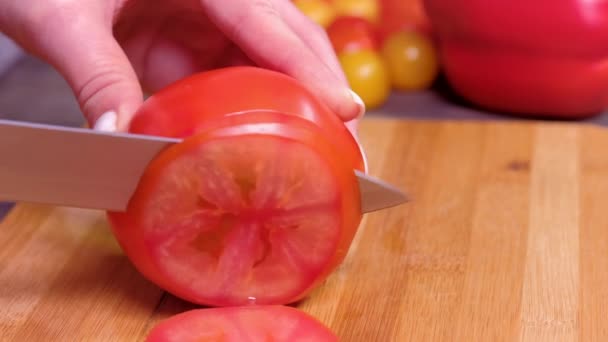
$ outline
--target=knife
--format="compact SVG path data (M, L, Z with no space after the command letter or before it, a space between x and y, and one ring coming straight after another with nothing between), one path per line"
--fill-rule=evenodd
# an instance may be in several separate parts
M112 133L96 131L91 129L60 126L0 119L0 201L18 201L40 203L64 206L115 211L125 211L148 164L163 150L173 144L180 143L180 139L125 133ZM407 195L395 187L355 169L361 196L361 206L364 213L380 210L402 204L408 200Z

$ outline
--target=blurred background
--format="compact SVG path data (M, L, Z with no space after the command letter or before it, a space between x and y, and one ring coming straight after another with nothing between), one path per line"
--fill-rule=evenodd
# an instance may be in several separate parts
M5 36L0 33L0 118L28 121L49 123L70 126L81 125L84 121L77 104L67 84L59 74L45 62L31 56L23 51Z
M568 0L569 6L542 6L542 1L527 5L525 1L499 1L483 8L466 8L484 6L484 2L454 0L293 0L297 7L326 30L352 86L368 104L368 117L382 116L409 119L502 120L518 119L571 120L608 126L608 112L602 107L608 99L608 80L606 67L591 59L581 69L556 77L562 70L553 57L566 55L576 60L598 55L593 49L595 43L607 38L608 16L584 17L585 13L603 14L606 6L596 8L601 1ZM8 38L0 34L0 118L50 123L73 126L80 125L84 122L70 89L60 75L44 62L23 52ZM533 53L546 54L546 61L527 66L525 60L511 61L510 56L519 56L518 47L523 51L539 50ZM578 37L565 45L568 50L560 50L563 40ZM555 69L536 72L551 64ZM479 50L487 54L475 55ZM586 113L591 105L593 113ZM538 5L542 12L536 12Z

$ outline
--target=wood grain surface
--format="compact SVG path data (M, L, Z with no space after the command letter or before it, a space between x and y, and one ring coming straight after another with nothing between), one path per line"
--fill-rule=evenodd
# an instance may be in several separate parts
M565 123L507 122L497 123L396 121L372 119L363 122L361 134L369 159L371 173L408 190L413 199L409 204L366 215L345 263L298 307L323 321L345 341L608 341L608 133L599 128ZM113 239L102 212L28 204L15 205L0 225L0 341L142 341L151 327L161 319L195 307L161 291L137 273Z

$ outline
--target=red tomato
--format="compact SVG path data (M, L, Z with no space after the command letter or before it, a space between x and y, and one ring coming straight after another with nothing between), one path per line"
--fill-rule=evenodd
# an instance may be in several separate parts
M152 329L146 338L146 342L199 342L203 341L210 342L273 341L288 341L293 342L304 341L327 342L338 342L338 337L317 319L295 308L283 306L252 306L226 308L196 309L173 316L161 322Z
M424 7L423 0L379 0L380 4L380 12L379 33L380 39L383 40L395 32L406 30L413 30L429 34L431 33L431 24Z
M330 40L336 53L351 52L368 49L375 50L379 49L379 45L376 38L374 26L367 20L359 17L345 16L336 19L327 29L327 33Z
M176 83L148 99L132 122L131 133L186 137L184 141L169 148L152 161L143 176L126 212L109 214L115 236L132 262L146 277L174 295L199 304L215 306L238 305L254 302L261 304L285 304L301 299L327 276L344 258L361 219L358 186L353 170L364 164L357 145L339 120L293 79L271 71L249 67L236 67L196 75Z
M271 110L295 115L316 123L326 136L357 169L364 169L361 152L356 142L341 120L321 101L294 79L281 73L255 67L244 66L219 69L193 75L169 86L161 92L147 99L145 104L140 108L137 116L132 119L131 132L174 137L187 137L196 132L197 125L231 113L244 112L254 110Z
M442 68L453 90L468 101L482 108L522 116L575 119L589 117L602 113L608 106L608 55L605 46L608 36L608 2L600 0L529 1L524 0L425 0L425 6L438 39Z

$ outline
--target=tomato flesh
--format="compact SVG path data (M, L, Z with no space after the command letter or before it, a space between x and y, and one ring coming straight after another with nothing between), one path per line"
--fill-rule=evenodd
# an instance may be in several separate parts
M157 192L164 195L163 200L150 202L144 210L150 214L145 225L153 229L147 240L152 253L166 275L177 280L198 297L238 304L260 298L260 302L280 301L305 287L321 270L333 252L337 243L341 218L339 214L340 198L331 172L314 152L295 142L267 136L238 137L238 142L227 139L217 139L203 143L188 144L185 151L158 175Z
M183 141L164 150L148 165L125 212L108 212L113 232L128 257L142 274L165 290L185 300L208 306L231 306L247 304L287 304L301 299L325 279L345 257L361 219L360 197L358 183L353 170L364 166L361 150L341 121L298 83L277 73L248 67L237 67L195 75L176 83L148 99L134 118L130 132L182 137ZM258 89L250 93L243 84L257 84ZM230 92L234 97L228 102Z
M243 341L258 342L281 341L297 342L301 341L330 342L338 342L337 336L317 319L301 311L291 307L275 306L260 306L256 305L233 308L196 309L184 312L162 321L153 328L148 334L145 342L203 342L239 342Z
M358 225L360 214L356 181L352 170L333 160L334 148L325 143L320 131L309 122L297 117L271 112L255 112L229 116L209 126L199 126L201 132L166 151L150 165L139 186L127 214L115 213L111 215L119 242L143 273L169 292L196 303L215 306L241 305L254 302L261 304L284 304L300 299L327 275L344 257ZM119 230L125 226L132 230Z

